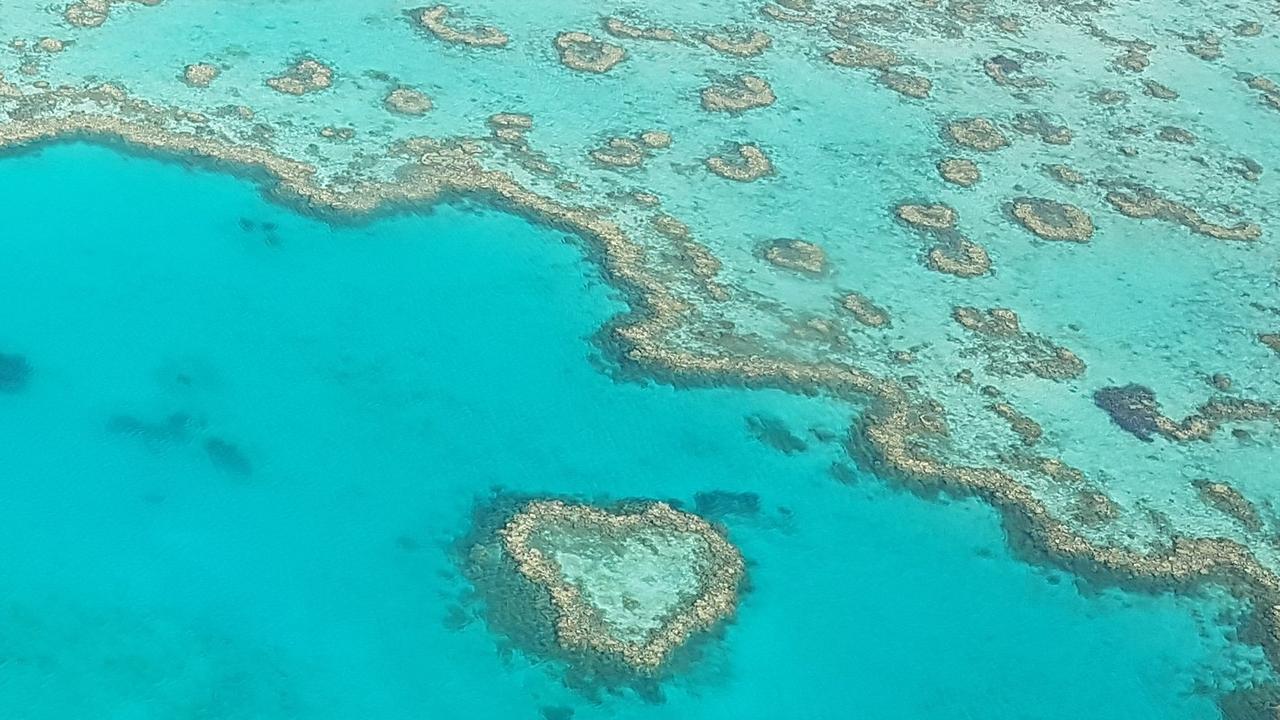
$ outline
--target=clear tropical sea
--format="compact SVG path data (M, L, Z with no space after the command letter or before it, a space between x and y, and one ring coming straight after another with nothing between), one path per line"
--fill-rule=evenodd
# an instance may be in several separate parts
M5 221L0 234L0 353L22 354L32 367L26 389L0 396L0 716L15 720L234 718L387 718L984 718L1196 719L1218 717L1212 698L1260 662L1251 651L1228 643L1215 602L1078 587L1073 579L1011 558L994 511L975 502L925 501L867 474L833 477L854 408L770 391L682 390L621 380L592 338L626 304L563 233L481 207L447 207L338 228L270 203L246 180L83 144L63 144L0 159ZM454 543L493 489L607 500L634 496L672 499L692 509L698 492L755 493L760 511L719 517L749 563L750 587L732 624L705 644L703 661L665 686L662 701L626 694L593 698L566 688L562 667L533 663L488 630L453 561Z

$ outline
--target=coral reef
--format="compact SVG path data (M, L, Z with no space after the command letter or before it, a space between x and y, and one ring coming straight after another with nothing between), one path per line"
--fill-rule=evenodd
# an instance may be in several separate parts
M719 33L707 33L702 36L702 41L714 50L722 54L741 58L758 56L767 50L772 44L772 38L767 33L757 30L746 33L734 32L730 30Z
M199 88L209 87L221 72L219 68L211 64L205 63L198 63L185 66L182 77L184 82L190 87Z
M938 172L945 181L963 187L970 187L976 184L981 178L980 170L976 163L969 159L952 157L948 157L940 161L937 165Z
M1011 202L1009 211L1012 217L1028 230L1043 239L1063 241L1086 242L1092 237L1094 230L1092 219L1081 209L1072 205L1042 198L1021 197Z
M724 178L741 182L749 182L763 178L773 173L773 165L769 158L758 146L751 144L734 144L729 152L709 157L703 163L713 173Z
M1009 144L1007 137L990 120L979 117L952 121L946 125L946 133L952 141L959 145L983 152L989 152L1001 149Z
M1054 344L1046 338L1022 329L1018 314L1006 308L995 308L984 311L968 306L956 306L952 312L952 317L960 325L980 338L978 353L986 357L988 371L997 374L1015 376L1029 374L1048 380L1064 380L1078 377L1084 373L1085 363L1069 349Z
M887 87L907 97L918 99L923 99L928 97L932 88L932 83L927 77L891 70L885 70L879 74L878 81Z
M672 144L672 136L665 131L651 130L640 133L637 137L617 137L608 139L603 146L592 150L589 154L594 163L602 166L628 168L640 166L650 155L653 150L664 149Z
M556 641L565 646L618 656L641 672L653 671L693 633L708 628L733 612L745 567L740 553L706 521L662 503L616 511L552 500L530 502L500 530L503 544L521 574L549 594L555 613ZM643 598L628 594L629 583L620 583L618 578L632 576L637 572L661 574L653 579L670 585L649 587Z
M963 278L979 277L990 271L992 265L988 252L981 246L963 237L956 237L953 241L936 245L929 249L925 258L925 265L933 270Z
M932 231L942 231L954 229L959 216L954 209L948 206L940 204L903 204L895 207L895 214L902 221L916 228Z
M1240 241L1255 241L1261 237L1262 231L1258 225L1250 222L1243 222L1228 226L1212 223L1188 206L1161 196L1152 189L1135 185L1121 185L1119 189L1113 190L1106 195L1106 199L1116 210L1129 217L1139 219L1157 219L1180 224L1195 233L1221 240Z
M108 18L114 7L127 2L131 2L146 6L155 6L160 4L163 0L81 0L68 6L63 14L66 21L73 26L83 28L92 28L101 26Z
M399 87L392 90L384 100L385 107L392 112L404 115L422 115L432 109L432 101L423 93L415 89L406 87Z
M1256 532L1262 529L1262 520L1255 506L1236 489L1227 483L1210 481L1202 478L1192 482L1203 502L1219 511L1236 519L1248 530Z
M752 74L743 74L729 81L704 88L700 94L702 108L710 112L721 112L738 113L771 105L775 102L776 98L769 83L764 79Z
M1046 174L1063 185L1072 186L1083 185L1086 181L1084 175L1077 170L1065 164L1052 164L1044 167Z
M896 52L889 48L869 42L858 40L851 44L836 49L827 54L827 59L833 64L844 67L859 68L871 68L883 70L887 70L902 62Z
M606 32L615 37L625 39L665 41L670 42L683 40L680 34L670 28L641 26L616 17L606 17L603 22L603 26Z
M334 74L333 70L324 64L312 58L302 58L280 75L269 78L265 83L271 88L281 93L300 96L306 94L325 90L332 85Z
M991 411L1008 422L1011 429L1020 437L1023 444L1028 446L1036 444L1041 438L1043 434L1043 429L1036 421L1019 411L1007 402L998 402L987 406Z
M438 39L448 43L459 44L473 47L490 48L504 47L509 41L508 35L495 27L482 25L467 29L459 29L449 24L450 9L444 5L438 5L427 8L420 8L409 11L409 16L415 24Z
M813 275L819 275L825 272L827 266L825 253L819 246L807 241L796 239L780 239L767 244L763 249L762 254L765 259L776 266Z
M1148 79L1143 79L1144 93L1154 98L1164 100L1174 100L1178 99L1179 95L1176 91L1158 82Z
M840 301L840 306L855 318L860 323L868 327L877 328L887 327L892 323L888 312L873 302L863 294L856 292L852 292L845 295Z
M554 44L562 64L577 71L601 74L609 71L626 58L626 52L622 47L598 40L584 32L562 32L555 37Z

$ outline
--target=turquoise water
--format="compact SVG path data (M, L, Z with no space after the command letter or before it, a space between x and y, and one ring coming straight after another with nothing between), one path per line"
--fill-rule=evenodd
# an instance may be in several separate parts
M268 203L245 180L73 143L0 159L0 197L5 198L0 352L23 354L32 368L27 388L0 401L0 718L564 718L762 718L1214 718L1214 695L1249 677L1258 655L1231 643L1217 601L1080 589L1072 579L1011 558L992 510L974 502L926 502L863 474L843 483L831 476L854 409L770 391L688 390L616 380L593 337L625 304L564 234L480 207L452 207L336 228ZM661 703L627 694L592 699L565 686L563 668L512 652L486 628L451 557L452 545L493 490L596 498L665 497L693 507L696 492L757 493L761 512L721 518L749 563L750 586L732 623L692 670L666 683ZM753 436L748 418L783 424L806 448L786 454Z

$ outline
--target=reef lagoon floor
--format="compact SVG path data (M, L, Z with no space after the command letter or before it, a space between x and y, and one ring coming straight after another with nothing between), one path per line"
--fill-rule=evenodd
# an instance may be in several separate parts
M5 203L0 349L27 359L25 384L0 398L0 717L28 720L222 718L838 718L1216 718L1223 693L1258 679L1261 651L1238 643L1227 597L1132 593L1092 585L1012 556L994 509L975 500L923 499L849 464L845 446L854 407L771 390L679 389L626 376L598 341L602 327L628 307L573 236L482 205L447 205L337 226L269 202L250 180L96 145L63 142L0 158L0 194ZM607 501L636 497L663 499L716 520L746 558L748 581L733 619L700 643L698 660L650 694L577 688L562 664L534 659L491 630L455 556L475 510L501 492Z

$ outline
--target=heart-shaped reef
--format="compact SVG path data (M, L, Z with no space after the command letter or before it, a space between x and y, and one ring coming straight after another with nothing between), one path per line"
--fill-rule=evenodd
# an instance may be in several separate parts
M700 630L708 628L734 611L745 566L740 552L706 520L659 501L616 511L555 500L540 500L527 503L500 529L502 547L520 573L549 596L554 615L556 641L566 649L590 651L616 657L639 672L651 672L660 668L671 652Z

